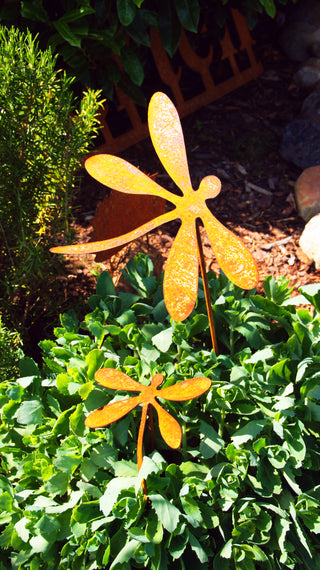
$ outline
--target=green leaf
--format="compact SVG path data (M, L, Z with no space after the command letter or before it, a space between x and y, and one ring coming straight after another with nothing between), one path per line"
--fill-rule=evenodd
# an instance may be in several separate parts
M21 539L23 542L27 543L29 539L30 533L29 529L25 527L28 524L30 524L30 520L26 517L22 517L14 526L15 529L18 535Z
M69 10L58 20L61 22L75 22L80 19L89 15L94 14L95 14L95 10L89 6L81 6L80 8Z
M121 61L125 70L128 74L133 83L139 86L143 83L144 76L144 72L143 67L138 57L134 51L130 48L128 46L124 46L121 51Z
M160 356L160 352L150 343L144 343L141 350L141 358L148 364L151 362L156 362Z
M59 20L53 22L53 24L57 31L64 40L70 45L77 48L81 48L81 37L80 37L73 32L68 24L63 21Z
M274 18L276 13L276 8L275 4L273 0L260 0L260 2L264 7L268 15L272 18Z
M54 436L60 435L64 435L68 432L69 428L69 417L73 410L73 406L71 409L68 409L61 413L61 414L56 421L53 427L53 428L52 432Z
M38 366L32 358L28 357L23 357L19 362L19 366L20 372L22 377L35 376L41 376L40 370L39 370Z
M47 551L50 547L51 546L49 542L45 540L42 536L38 535L39 536L35 536L30 539L30 544L34 553L42 553Z
M182 25L186 30L197 33L198 27L200 15L200 8L198 0L174 0L174 2L178 17Z
M161 38L162 44L164 48L170 57L173 57L177 50L181 39L182 27L179 20L175 9L173 3L169 0L162 0L159 7L159 14L160 20L158 26L159 33Z
M149 494L149 498L156 513L161 522L166 530L170 532L174 532L177 527L181 513L178 509L162 496L158 494L150 495Z
M45 514L40 519L35 526L39 531L40 534L44 540L50 543L55 542L60 526L56 519Z
M143 479L147 480L148 476L153 473L158 473L160 469L159 468L157 464L151 459L146 456L143 458L143 462L138 474L136 486L136 492L138 491L141 485Z
M161 352L162 352L166 353L169 349L172 343L173 332L173 328L171 327L160 332L152 337L152 344Z
M70 415L70 425L71 429L75 435L77 435L81 437L84 435L85 430L84 419L83 406L82 404L78 404L75 411Z
M74 508L73 512L73 516L76 521L81 524L87 523L101 517L101 512L99 508L99 500L94 500L96 501L84 502Z
M104 515L104 516L108 516L112 510L114 505L117 500L119 493L124 489L128 489L135 486L136 481L136 477L118 477L111 480L108 484L106 490L104 494L100 499L100 508Z
M249 422L242 428L236 431L231 438L235 446L239 446L248 441L255 438L263 429L268 421L260 418L259 420L253 420Z
M100 368L101 368L105 361L105 356L102 350L97 349L93 349L87 354L85 358L88 366L87 372L87 376L88 380L93 380L95 372Z
M135 540L133 539L126 543L126 544L121 550L116 557L110 567L110 570L114 569L119 564L124 564L128 562L133 556L136 549L139 543Z
M128 26L133 22L136 12L136 7L133 1L131 0L117 0L117 10L118 16L120 21L123 26Z
M11 495L6 491L0 495L0 512L1 512L5 511L10 513L12 511L13 503L13 499Z
M138 470L136 462L124 460L116 462L115 461L112 465L114 472L115 476L118 477L136 477L138 474Z
M35 399L33 400L29 400L22 403L20 407L17 419L18 423L25 425L37 425L41 423L42 419L42 414L43 406L40 400Z
M192 549L196 554L201 563L209 562L208 561L208 557L205 551L195 536L189 531L189 539L190 545Z
M210 458L217 454L224 445L224 441L218 434L212 426L201 420L200 423L200 433L206 436L201 440L200 445L200 451L203 457L206 459Z
M152 516L148 518L145 530L145 535L148 540L149 541L155 544L159 544L162 542L163 538L163 526L160 520L158 520L153 516Z
M50 494L63 496L67 491L69 478L67 473L60 471L53 474L47 482L46 481L45 487L46 491Z
M190 325L190 329L188 334L188 338L192 338L202 333L208 328L209 324L207 315L203 314L197 314L192 317L192 319Z
M102 271L99 276L97 280L96 289L96 293L104 299L105 299L109 296L114 296L116 293L112 278L109 272L105 271Z
M68 449L66 450L59 450L56 458L54 461L54 466L64 472L70 475L74 472L81 462L81 456L76 450Z

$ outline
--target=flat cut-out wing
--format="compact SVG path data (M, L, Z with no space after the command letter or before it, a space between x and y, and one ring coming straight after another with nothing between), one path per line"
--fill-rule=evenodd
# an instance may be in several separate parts
M172 102L164 93L156 92L152 97L149 104L148 113L148 122L150 134L153 145L160 160L167 172L184 194L193 193L189 172L183 133L178 113Z
M74 245L58 246L51 248L50 251L54 253L72 254L95 253L121 246L140 237L159 226L173 220L177 217L174 210L172 210L148 222L129 232L118 237L112 238L106 240Z
M239 238L218 221L209 210L201 212L201 217L203 222L209 239L219 265L222 270L231 281L236 285L244 289L252 289L257 285L259 276L257 265L251 253Z
M209 378L205 377L195 377L197 378L188 379L181 382L165 388L161 389L157 391L157 396L164 399L168 400L181 401L186 401L198 397L206 392L211 386L212 382Z
M130 398L115 402L114 402L92 412L89 415L85 420L85 426L92 428L97 428L106 426L122 418L123 417L141 403L142 395Z
M143 391L146 387L128 376L122 372L116 369L110 368L103 368L98 370L95 374L95 380L103 386L110 389L128 391Z
M192 311L197 297L199 263L197 249L197 242L195 225L194 220L189 223L183 221L169 254L165 269L163 286L165 305L170 315L174 320L179 322L187 318Z
M169 447L176 449L180 447L182 439L182 431L180 426L176 419L172 416L154 400L153 405L156 410L158 415L159 429L162 437Z
M124 160L116 156L105 154L90 156L85 162L85 167L89 174L101 183L113 189L124 193L148 195L158 196L170 201L175 197L168 191L163 188L136 167Z

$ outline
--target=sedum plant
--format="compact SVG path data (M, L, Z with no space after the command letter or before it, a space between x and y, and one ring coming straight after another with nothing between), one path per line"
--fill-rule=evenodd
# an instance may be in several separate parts
M319 408L319 361L320 293L302 290L304 303L310 303L311 311L294 305L286 281L267 278L264 284L265 295L243 291L221 274L207 273L220 354L210 350L210 334L203 283L200 279L196 306L182 323L171 319L164 304L162 284L163 276L152 279L150 259L142 254L129 262L126 272L134 291L116 294L110 274L102 272L82 323L73 311L62 315L53 340L42 340L43 364L40 368L27 356L20 361L20 377L0 383L0 530L0 567L127 570L139 568L162 569L285 569L310 570L320 567ZM155 424L154 444L145 436L143 461L139 473L136 464L136 443L141 414L137 408L105 428L89 429L84 422L94 410L126 398L128 393L97 384L95 374L102 368L114 369L147 387L156 374L164 376L163 390L192 378L209 378L212 387L197 399L184 402L161 400L161 406L182 425L182 447L173 450L165 444ZM141 484L144 479L149 494L146 501Z
M0 31L0 146L1 161L0 184L0 260L1 266L0 297L6 300L6 307L2 307L5 314L8 307L7 300L12 301L21 295L25 297L42 275L50 257L47 249L48 239L62 231L69 233L71 216L70 203L76 189L75 172L84 153L88 148L98 130L97 113L99 106L99 92L90 90L84 94L78 107L71 89L73 80L55 68L57 61L50 50L41 51L29 32L21 32L14 28L7 29L3 27Z

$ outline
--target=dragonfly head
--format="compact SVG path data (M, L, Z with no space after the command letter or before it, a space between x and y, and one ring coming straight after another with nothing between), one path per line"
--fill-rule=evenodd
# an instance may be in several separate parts
M162 384L164 376L162 375L164 374L158 374L154 375L151 381L151 386L154 388L156 388Z
M202 179L199 187L198 192L201 193L201 198L204 200L214 198L220 193L221 188L221 184L220 179L213 175L209 175Z

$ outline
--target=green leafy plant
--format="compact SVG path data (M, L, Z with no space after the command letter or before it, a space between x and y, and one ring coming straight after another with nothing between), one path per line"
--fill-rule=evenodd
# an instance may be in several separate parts
M62 65L84 85L102 89L108 98L113 98L114 84L118 84L120 88L139 104L146 104L146 93L143 84L145 72L150 56L150 28L154 27L159 31L163 45L171 58L178 48L182 28L196 35L202 24L206 24L208 34L216 38L222 32L228 13L228 7L235 3L227 0L174 0L173 2L156 0L116 0L112 2L105 2L101 0L63 0L53 4L44 0L3 0L0 12L0 21L5 25L21 23L23 27L27 26L34 34L39 34L43 49L49 45L58 53ZM244 0L235 4L247 17L250 25L254 25L258 14L265 11L269 16L274 17L278 3L274 0ZM286 4L288 0L282 0L280 4Z
M41 369L28 357L20 361L20 378L0 383L0 440L1 452L0 475L0 559L5 569L9 559L12 568L108 568L113 569L150 568L281 569L313 569L319 567L320 498L319 487L319 359L320 291L301 290L302 302L310 302L311 309L296 307L284 280L277 283L271 277L265 281L265 295L245 292L230 283L224 275L208 274L220 355L208 350L210 336L203 285L200 281L196 307L184 322L173 322L166 311L162 290L162 277L154 282L153 296L147 294L151 260L140 254L127 271L134 291L116 293L110 275L103 271L97 281L97 291L89 300L88 312L81 324L73 310L61 316L61 323L55 330L55 340L42 340L43 364ZM164 374L164 388L189 378L206 375L213 383L209 392L198 400L160 403L181 423L182 450L171 450L155 430L155 451L150 451L146 439L143 463L138 474L135 451L141 413L134 411L106 429L89 430L83 421L93 410L126 396L99 386L94 379L95 372L102 367L115 368L146 385L154 374ZM143 478L147 483L148 501L144 499L141 484Z
M78 107L71 89L72 81L64 72L55 70L56 59L49 50L41 51L29 32L25 33L13 28L0 28L0 146L1 162L0 185L0 262L2 271L0 285L1 308L5 317L8 313L15 327L18 323L9 310L10 304L22 297L26 299L31 290L37 290L37 281L48 277L48 240L62 231L69 233L72 214L70 204L76 188L76 169L80 166L80 161L98 131L97 112L99 108L99 92L89 91L83 95Z

